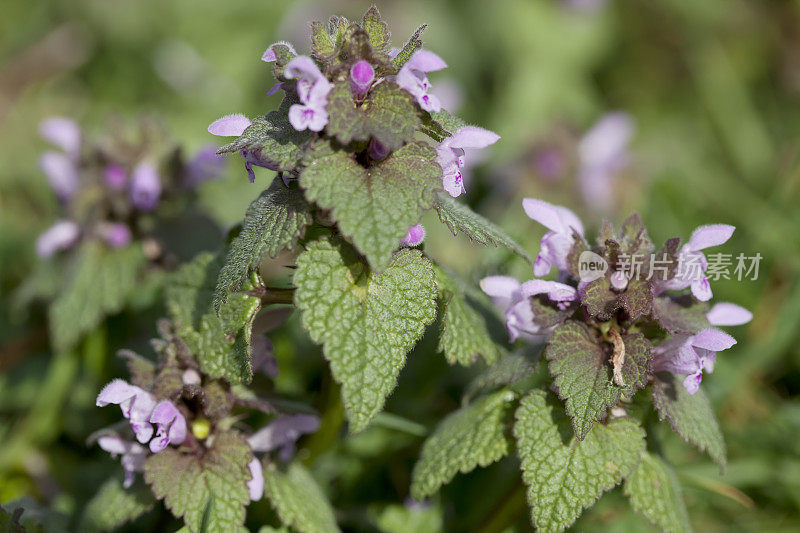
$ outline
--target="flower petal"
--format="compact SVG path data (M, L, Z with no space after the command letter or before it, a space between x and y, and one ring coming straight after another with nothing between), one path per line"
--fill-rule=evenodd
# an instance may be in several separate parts
M285 41L279 41L269 46L262 56L262 61L267 62L273 62L277 60L275 52L273 48L277 45L282 45L286 47L290 50L292 54L297 55L292 45Z
M627 159L626 152L634 130L634 124L632 118L625 112L613 112L602 116L582 138L578 148L581 165L585 167L610 169L619 166L621 160Z
M441 70L447 67L446 62L436 54L427 50L419 49L402 67L420 71L426 73Z
M220 118L208 126L208 132L214 135L223 136L240 136L252 124L249 118L248 118L242 114L231 114Z
M39 128L39 132L44 139L60 148L74 159L79 156L82 136L80 128L76 122L71 119L64 117L52 117L42 121Z
M696 251L711 247L720 245L728 241L734 232L735 227L731 225L721 224L701 226L693 232L688 244L692 251Z
M546 294L550 300L555 302L574 301L577 297L577 292L575 288L565 284L553 281L539 280L530 280L522 283L520 292L523 298L527 298L539 294Z
M132 173L131 179L130 194L131 200L135 207L142 211L149 211L155 208L159 201L162 189L160 179L156 167L151 162L145 161L136 166Z
M313 83L315 81L323 76L316 63L308 56L301 55L294 58L284 67L284 76L289 79L303 78Z
M248 441L253 451L260 452L270 451L281 447L298 439L302 434L315 432L319 426L319 418L313 415L301 414L284 416L275 419L266 426L249 437Z
M251 501L258 501L264 496L264 480L262 467L259 459L254 458L248 465L251 474L251 478L247 483L249 494Z
M511 277L505 276L489 276L484 278L480 282L480 288L488 295L493 297L510 298L520 289L521 285L519 281Z
M495 133L485 129L473 126L468 126L460 129L445 141L451 148L484 148L497 142L501 137Z
M711 325L720 326L736 326L746 324L752 320L753 314L748 310L733 303L721 302L712 307L706 316Z
M115 379L106 385L97 396L96 402L96 406L103 407L112 404L120 404L133 397L137 394L137 388L121 379Z
M51 151L43 153L39 160L39 164L40 168L48 178L49 184L60 200L64 201L69 199L80 187L80 182L78 170L73 159L63 153Z
M691 292L698 300L703 301L707 301L711 299L713 295L710 286L708 279L704 276L701 278L695 280L691 282Z
M709 328L698 333L691 337L691 344L693 346L715 352L730 348L738 342L730 335L720 330L713 328Z
M80 228L75 222L67 220L60 220L55 223L38 237L36 244L36 251L38 256L42 258L46 258L51 256L58 251L65 250L73 246L78 240L80 233Z

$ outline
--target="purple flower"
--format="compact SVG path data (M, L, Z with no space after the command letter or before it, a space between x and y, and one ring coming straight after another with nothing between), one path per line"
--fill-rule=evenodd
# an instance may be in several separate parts
M157 430L155 436L150 442L149 446L152 453L157 453L166 448L168 444L179 445L185 440L187 429L185 418L175 406L169 401L164 400L158 403L153 410L151 415L149 421L157 425Z
M551 230L542 237L540 245L541 249L534 264L534 275L539 277L547 275L554 265L558 270L564 272L568 271L568 264L567 259L574 243L573 231L582 236L584 231L581 221L574 213L565 207L553 205L541 200L526 197L523 201L523 208L527 216Z
M564 154L558 148L552 147L548 147L539 151L535 156L534 165L539 174L548 180L554 180L562 176L566 168L567 163Z
M124 168L115 164L107 165L104 171L104 181L109 188L113 190L122 190L125 186L127 182L127 174Z
M149 162L142 162L134 168L131 179L130 194L131 199L135 207L142 211L149 211L153 209L157 206L161 193L161 183L155 166Z
M187 163L184 178L184 185L190 188L194 188L206 181L212 180L221 176L225 168L225 159L216 153L216 146L205 146L199 150L191 160Z
M241 114L231 114L220 118L209 125L208 132L214 135L221 136L240 136L251 124L250 119Z
M429 112L437 112L441 110L441 105L437 97L428 93L431 86L426 73L444 69L447 65L439 56L432 52L425 50L418 50L403 66L396 76L395 81L399 87L407 91L415 98L422 109Z
M260 460L255 458L247 465L251 473L251 478L247 483L250 499L253 501L258 501L263 497L264 491L264 481L263 472Z
M736 340L728 334L713 328L709 328L691 336L680 335L669 338L654 348L653 370L657 372L666 371L687 376L683 382L684 386L690 394L695 394L699 388L704 370L711 373L713 369L717 351L727 349L736 344Z
M450 137L443 140L437 147L437 162L443 170L443 187L451 196L456 197L465 192L463 181L462 170L465 165L465 148L484 148L496 142L501 137L490 131L472 126L467 126L459 130Z
M36 242L36 251L38 256L42 258L47 258L53 255L55 252L68 249L76 243L80 234L80 228L75 222L67 220L59 220L39 236Z
M113 459L120 454L121 461L125 474L123 488L128 488L133 484L135 473L143 471L144 463L148 453L144 447L134 442L127 441L116 435L107 435L99 438L97 442L102 449L110 453Z
M295 451L295 442L301 435L314 432L319 428L319 420L316 416L304 414L295 414L297 415L282 416L273 420L266 426L249 437L248 442L254 452L267 452L280 448L279 457L285 461L290 460Z
M621 112L613 112L605 115L584 135L579 144L578 151L580 163L579 178L582 194L587 205L602 211L607 210L613 205L614 193L614 177L629 162L628 146L634 131L633 121L628 114Z
M46 176L51 187L59 199L63 202L68 201L77 191L80 185L79 178L79 172L75 161L66 154L59 152L49 151L42 154L39 160L39 166Z
M275 62L277 59L275 52L273 48L278 45L281 45L287 47L293 55L297 55L292 45L285 41L279 41L269 46L262 56L262 61L267 62Z
M406 235L402 240L400 244L402 246L414 247L422 243L425 237L425 229L421 224L417 224L410 227Z
M391 152L388 148L377 140L373 139L369 145L369 157L373 160L378 161L383 159Z
M80 128L75 121L65 117L51 117L41 122L39 129L40 134L44 139L58 147L66 153L73 161L77 161L80 155L80 151L82 136Z
M103 226L100 231L103 239L110 248L120 248L129 244L133 238L130 230L126 224L122 223L111 223Z
M157 402L150 393L140 388L130 384L120 379L116 379L106 385L99 394L96 401L98 408L111 404L119 404L124 417L130 420L130 424L139 442L144 443L148 442L153 434L153 428L149 421Z
M482 290L493 298L494 304L504 310L509 337L511 343L521 335L529 336L548 332L552 327L544 329L536 324L534 311L529 301L531 297L541 294L547 295L548 299L560 308L565 308L579 297L575 288L558 282L533 279L522 283L513 278L505 276L490 276L481 280L480 285Z
M261 334L252 336L251 349L251 358L253 371L259 371L271 378L276 378L278 374L278 370L277 361L273 354L273 345L266 335Z
M680 290L690 287L693 295L700 301L707 301L711 299L712 293L709 282L705 274L708 267L708 262L702 250L709 247L718 246L728 241L735 230L734 226L722 224L699 226L693 233L688 243L684 244L679 253L679 268L674 278L658 286L658 292L668 289L673 290Z
M292 105L288 113L289 120L293 127L299 131L307 129L318 132L324 128L328 121L328 114L325 108L327 104L327 96L333 86L321 72L314 61L309 56L297 56L284 67L284 76L289 79L297 79L297 91L301 103Z
M736 326L745 324L751 321L753 317L752 313L746 309L735 304L725 302L721 302L714 305L709 311L706 316L710 324L714 326Z
M358 98L363 97L369 90L375 77L375 73L373 68L369 62L365 60L360 60L351 68L350 75L350 80L351 88Z

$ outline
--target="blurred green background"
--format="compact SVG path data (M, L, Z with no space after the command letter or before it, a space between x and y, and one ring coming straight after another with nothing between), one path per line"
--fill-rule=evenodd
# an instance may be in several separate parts
M399 46L419 23L428 23L424 45L444 57L450 67L431 78L465 120L499 132L502 138L476 170L465 201L500 224L535 254L543 229L522 214L520 199L529 195L573 207L590 229L598 227L601 215L582 202L574 176L575 147L582 134L609 110L626 111L636 123L629 163L617 178L617 206L606 215L618 224L630 210L640 212L656 242L675 235L687 238L697 225L716 222L738 227L725 252L763 255L758 280L713 282L715 300L736 302L754 311L755 320L733 332L740 344L719 356L715 373L703 380L718 413L730 452L726 474L663 427L657 433L679 472L693 525L700 531L800 531L800 305L800 137L800 2L771 0L608 0L588 9L557 0L378 1ZM111 117L155 116L190 151L217 140L205 132L209 122L233 111L255 116L277 105L279 96L263 96L273 82L271 69L258 59L274 40L291 40L300 51L308 51L307 22L338 14L357 19L372 2L336 0L328 2L165 0L4 0L0 22L0 504L25 496L74 520L98 483L120 466L83 442L108 419L92 407L95 393L105 381L122 373L112 353L122 346L144 348L153 328L133 326L132 316L115 317L74 354L50 354L42 312L19 313L11 304L11 293L34 265L33 241L57 215L57 205L36 162L45 145L36 132L40 121L51 115L68 115L99 136ZM501 510L517 473L513 459L460 478L412 522L402 504L422 435L457 405L470 371L446 368L427 337L413 355L387 408L400 419L387 418L359 436L310 442L316 475L326 487L344 527L370 531L427 531L443 522L447 531L465 531ZM319 383L326 370L317 349L304 340L295 317L274 339L281 371L276 391L326 407ZM473 281L496 271L531 278L527 266L499 250L478 248L448 233L433 217L426 218L426 252ZM248 183L240 161L231 161L225 179L204 186L204 207L225 228L240 220L248 204L272 178L262 169L256 186ZM618 489L605 497L574 526L583 531L641 531L650 526L630 512ZM545 178L536 165L543 148L559 147L568 164L561 176ZM263 501L250 510L248 526L270 513ZM151 517L138 528L168 529L164 517ZM524 509L514 527L526 531Z

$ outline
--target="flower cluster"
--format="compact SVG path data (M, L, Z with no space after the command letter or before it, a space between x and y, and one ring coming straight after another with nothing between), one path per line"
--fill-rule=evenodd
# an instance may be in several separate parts
M159 155L158 140L160 134L143 128L140 143L132 143L128 138L111 136L106 142L93 144L87 140L77 123L65 117L50 117L40 124L41 137L61 150L49 150L40 157L39 164L59 202L63 216L39 237L36 244L37 255L45 258L72 247L82 238L100 240L113 249L124 247L141 231L139 220L157 208L163 200L186 193L204 181L218 177L222 173L224 161L210 148L201 149L189 162L178 161L177 170L172 164L174 153Z
M437 187L455 197L466 192L462 172L465 166L465 150L484 148L496 142L500 136L487 130L465 124L448 113L433 93L428 75L446 68L446 62L433 52L422 48L418 30L403 48L389 47L389 32L375 7L367 12L361 25L341 18L333 18L327 28L318 22L313 25L312 52L308 55L300 55L290 43L282 42L271 44L261 58L271 65L278 81L266 94L283 91L286 97L278 110L252 120L240 114L228 115L213 122L207 130L214 135L240 137L219 152L237 152L243 157L250 182L255 180L254 166L280 172L286 184L300 177L312 159L311 154L325 141L332 142L335 149L347 151L359 164L371 169L386 162L405 145L420 141L416 131L429 135L435 154L429 159L441 168ZM415 246L422 241L425 231L410 222L403 229L409 233L405 239L397 238L396 244ZM286 157L293 144L298 150Z
M125 475L123 486L128 489L134 481L136 472L144 472L148 458L171 447L192 457L201 457L206 449L240 417L241 413L233 414L234 407L238 404L274 415L278 412L268 403L252 395L238 396L226 382L205 376L180 339L173 336L165 343L159 341L154 344L160 347L161 356L158 366L131 352L122 352L129 361L134 384L117 378L106 385L97 396L96 406L118 405L127 423L124 428L117 424L98 432L90 439L114 457L119 456ZM320 425L317 415L299 413L274 416L265 426L245 437L254 458L247 464L251 477L247 484L251 500L258 500L263 496L264 488L262 461L255 455L275 451L277 459L288 463L295 454L295 443L302 435L315 432ZM269 350L269 341L262 334L258 347L254 346L252 357L262 370L267 370L272 378L276 373L275 363ZM250 432L246 427L241 432Z
M591 248L585 239L584 228L579 218L569 209L536 199L523 199L523 209L528 216L548 229L541 241L533 272L536 277L547 276L555 266L559 281L533 279L523 283L505 276L490 276L481 280L481 287L504 312L510 339L547 337L560 326L571 320L582 321L596 329L599 339L607 339L611 329L620 334L635 331L657 331L648 338L654 345L650 357L649 372L670 372L685 376L683 384L691 395L697 392L704 372L712 373L717 352L731 348L737 341L715 327L741 325L751 321L752 313L734 304L720 302L709 309L706 303L712 296L709 281L704 275L692 281L676 267L686 255L699 255L699 264L707 266L702 250L725 243L733 235L734 227L720 224L696 228L688 243L679 248L679 238L669 239L657 253L638 215L630 216L616 234L609 222L605 221L596 245ZM649 263L666 265L661 272L640 272L632 278L621 270L624 256L638 254L659 259ZM591 265L600 265L599 269L587 270ZM690 295L683 292L690 287Z

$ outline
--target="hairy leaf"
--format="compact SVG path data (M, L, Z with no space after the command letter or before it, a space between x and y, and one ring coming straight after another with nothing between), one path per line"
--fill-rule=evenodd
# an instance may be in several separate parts
M620 389L612 384L611 368L607 361L608 357L599 342L582 323L571 321L556 328L550 338L545 351L545 356L549 362L549 370L554 379L554 385L560 398L566 400L566 408L571 418L575 434L578 440L583 440L596 421L602 420L605 416L608 408L616 404L620 397Z
M285 249L291 249L304 234L306 226L312 223L312 207L304 200L302 190L286 188L281 178L275 178L269 188L263 191L259 197L251 203L246 212L242 229L236 238L230 244L224 266L220 270L214 297L214 306L217 311L230 294L240 290L248 280L248 275L251 270L257 270L262 258L266 256L273 257Z
M288 465L285 471L280 470L276 465L267 462L263 466L265 493L282 522L302 533L316 533L335 532L339 531L331 506L324 494L312 476L299 462L295 461Z
M583 289L581 296L581 303L590 315L602 321L609 320L614 312L619 306L616 292L612 291L609 280L605 275L588 283Z
M57 350L67 350L73 347L83 335L97 327L105 317L120 312L136 289L137 279L146 260L140 244L136 244L113 250L95 242L85 242L78 251L77 256L66 273L66 279L58 297L51 304L49 310L50 333L53 345Z
M373 53L383 60L389 60L390 39L391 35L388 26L382 19L377 7L373 4L364 15L361 26L368 34Z
M624 384L621 388L622 395L629 400L635 392L643 388L647 385L648 379L651 371L652 353L652 346L648 339L642 334L637 332L628 334L622 337L625 348L625 359L621 369L621 373L624 380Z
M246 439L238 432L230 431L216 436L212 447L200 455L180 452L172 446L147 458L144 468L145 481L151 485L153 492L158 499L163 499L166 506L177 518L182 518L191 532L200 532L202 523L207 531L244 531L245 506L251 501L246 483L252 478L248 465L253 456Z
M451 365L457 363L467 366L473 363L479 354L489 364L493 363L500 357L500 349L490 336L483 318L470 305L458 285L440 267L434 267L438 286L444 310L441 321L441 332L438 350L443 352L447 360Z
M311 23L312 55L313 57L322 62L328 61L335 53L335 46L333 40L325 27L322 23L316 21Z
M691 531L688 519L688 515L682 497L680 485L673 469L660 458L645 452L639 465L626 480L624 486L624 492L629 499L634 510L640 513L656 526L669 533L682 533Z
M124 489L121 482L116 476L105 482L94 496L86 505L81 520L80 531L109 531L117 529L124 524L137 518L152 509L155 501L150 489L139 482L128 489Z
M296 306L302 311L302 322L314 341L323 344L325 357L329 360L334 379L342 385L342 395L352 432L359 432L382 409L386 396L395 388L398 373L405 363L405 355L417 341L436 314L436 285L432 266L417 250L405 249L398 252L381 273L370 272L348 249L323 240L311 243L305 252L298 257L294 278Z
M417 28L392 61L393 66L399 70L414 54L418 50L422 47L422 41L420 37L427 25L423 24Z
M476 377L469 385L465 393L465 397L469 398L484 392L490 392L502 386L510 386L528 378L533 375L536 369L536 364L527 357L521 354L512 353L501 356L498 361Z
M220 257L209 253L202 253L175 273L166 291L166 306L178 334L201 365L204 373L215 378L223 377L232 383L248 382L252 376L252 368L250 356L251 330L252 323L261 305L260 298L247 292L260 287L261 283L257 273L252 273L249 281L241 287L242 292L231 295L220 308L219 315L212 308L215 280L220 267Z
M410 226L418 222L422 210L430 208L434 201L434 191L441 186L441 169L434 161L435 155L432 148L423 143L415 142L406 145L381 162L365 169L347 153L333 150L329 144L319 145L310 156L308 166L302 171L300 184L306 190L307 198L325 209L330 209L342 232L368 260L372 267L379 270L386 266Z
M522 464L524 482L528 488L527 492L533 523L540 532L561 532L571 525L584 509L590 507L603 493L618 484L635 469L645 449L644 432L636 421L628 418L616 419L606 425L596 424L582 442L569 437L568 422L552 397L542 391L535 391L523 399L516 413L516 421L513 430Z
M722 469L726 463L726 448L720 428L710 403L702 388L692 396L682 384L684 376L668 373L657 373L653 385L653 393L654 405L659 415L660 420L668 420L675 431L686 441L695 445L702 451L706 451L709 455Z
M460 231L473 241L479 244L486 245L503 246L532 264L531 258L519 244L501 229L480 215L474 212L467 206L446 194L438 194L436 206L440 220L447 225L454 236Z
M623 308L628 315L631 321L635 321L643 316L651 314L653 302L653 294L651 285L648 281L633 279L628 282L627 288L618 297L619 306Z
M452 413L439 424L435 431L424 443L419 458L412 475L411 496L419 501L436 493L440 487L453 479L458 472L467 473L479 466L486 466L499 460L510 452L512 446L507 429L512 413L514 394L506 389L483 397L472 404Z

